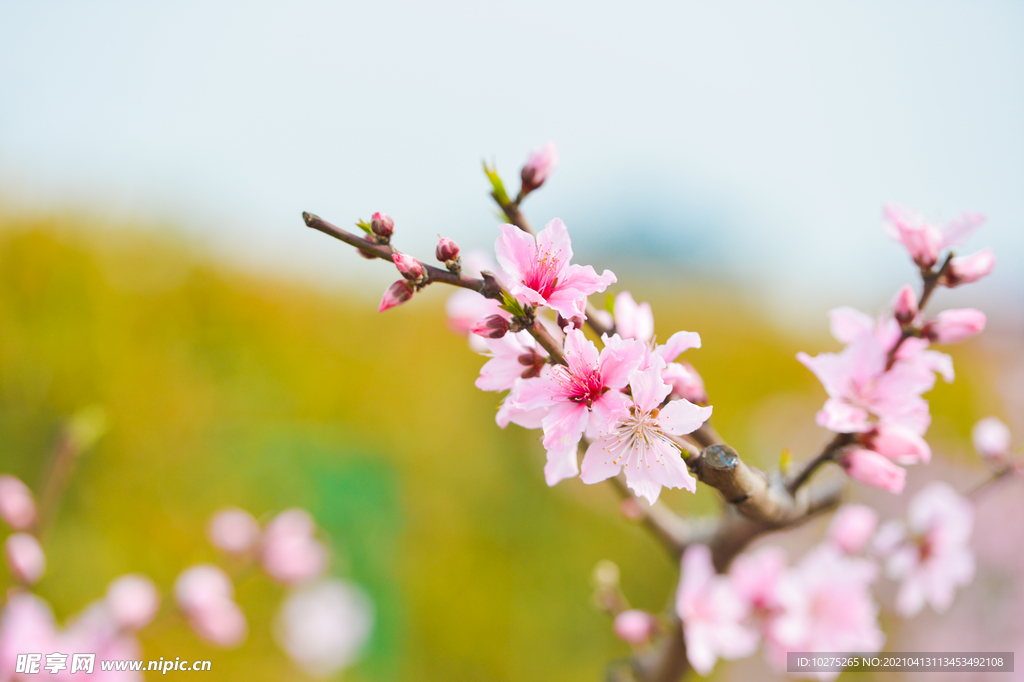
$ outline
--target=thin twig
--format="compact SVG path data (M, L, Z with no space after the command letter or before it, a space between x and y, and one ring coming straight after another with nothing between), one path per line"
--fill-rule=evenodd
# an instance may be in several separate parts
M787 485L787 489L791 495L795 495L799 488L809 480L818 467L833 459L837 451L851 443L853 439L852 434L839 433L833 439L817 456L805 463L799 471L792 477Z

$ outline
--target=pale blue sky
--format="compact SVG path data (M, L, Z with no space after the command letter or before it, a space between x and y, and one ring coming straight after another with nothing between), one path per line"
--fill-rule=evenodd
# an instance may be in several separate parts
M649 2L516 2L233 3L228 2L0 2L0 194L28 208L80 203L114 215L139 214L176 221L245 263L335 286L352 274L383 281L385 273L301 226L299 214L308 209L342 225L381 209L396 217L402 249L427 256L438 230L469 246L490 246L496 233L479 160L494 158L510 180L529 149L555 139L563 162L548 186L525 206L536 224L558 215L565 220L581 254L593 256L599 269L617 266L611 249L637 242L646 250L666 238L675 259L749 280L771 306L795 299L819 309L844 302L880 305L912 271L880 230L880 207L886 200L910 205L943 219L968 209L985 212L991 221L968 247L994 246L1000 262L995 277L967 298L996 297L1020 307L1024 288L1024 4L1015 0Z

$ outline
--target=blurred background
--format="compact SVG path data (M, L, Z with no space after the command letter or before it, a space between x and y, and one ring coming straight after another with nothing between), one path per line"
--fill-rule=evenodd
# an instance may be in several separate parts
M229 503L265 516L290 506L306 506L332 539L335 573L363 585L377 606L376 627L363 661L343 675L352 680L592 680L628 650L591 602L590 573L599 559L620 565L624 590L637 607L662 610L678 570L643 532L619 517L613 491L572 481L547 489L536 435L492 423L497 398L471 386L482 361L443 325L445 291L429 290L409 305L378 315L375 305L394 272L301 225L303 209L343 226L382 210L396 218L396 246L428 261L438 231L467 248L490 249L498 230L480 161L495 162L511 186L528 150L556 140L562 164L523 208L537 226L558 215L568 224L579 261L616 271L622 288L653 304L659 338L681 329L701 332L705 346L688 357L708 383L718 430L757 465L772 467L785 447L801 460L827 439L812 421L825 393L793 355L834 349L824 312L840 304L880 311L914 272L901 247L885 238L879 216L886 201L916 207L939 223L972 209L990 217L966 250L993 246L999 262L990 279L936 296L936 307L978 306L991 320L982 339L953 348L958 380L929 394L935 419L928 439L944 462L910 475L910 490L939 475L964 490L985 475L970 450L969 429L981 416L996 415L1024 435L1024 25L1024 5L1013 2L788 2L601 4L357 3L5 3L0 6L0 465L39 490L48 457L69 417L102 406L108 430L80 461L45 547L51 567L38 588L63 620L100 595L111 578L131 570L149 574L166 593L183 567L216 558L203 533L210 514ZM200 643L180 624L141 634L146 657L212 658L216 679L304 679L272 644L269 624L281 590L255 579L237 588L252 629L245 646L225 652ZM979 534L996 557L957 603L1019 649L1019 619L983 621L978 613L1023 603L1019 562ZM929 616L890 631L893 643L929 641ZM714 510L712 496L665 495L684 514ZM991 518L1019 517L1020 489L1006 486ZM904 501L852 492L901 514Z

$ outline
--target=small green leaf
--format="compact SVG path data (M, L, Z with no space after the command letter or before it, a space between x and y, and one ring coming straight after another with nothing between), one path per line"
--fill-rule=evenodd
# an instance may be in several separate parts
M506 291L502 291L503 305L498 306L515 317L525 317L525 312L520 303Z
M368 234L372 234L372 230L370 224L361 219L354 224Z
M484 170L493 187L493 194L497 202L503 207L510 203L510 201L501 179L497 172L496 167L489 167L484 161L483 166Z

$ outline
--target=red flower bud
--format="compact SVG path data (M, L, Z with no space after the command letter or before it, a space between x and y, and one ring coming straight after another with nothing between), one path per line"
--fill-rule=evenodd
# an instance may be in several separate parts
M391 236L394 230L394 222L392 218L386 214L378 212L371 216L371 231L380 238L381 243L388 243Z
M453 241L443 237L439 237L439 241L435 251L435 254L438 261L445 262L451 261L459 256L459 246Z
M399 271L406 279L414 281L418 280L423 276L424 272L423 266L420 262L408 255L396 252L392 256L393 261Z
M895 319L902 325L907 325L918 315L918 306L917 297L910 285L905 285L897 294L893 304Z
M399 280L392 284L385 292L379 306L378 311L380 312L407 302L413 296L414 288L412 284L405 280Z
M509 330L509 320L505 317L499 314L494 314L479 322L471 328L471 332L483 337L496 339L504 337Z

